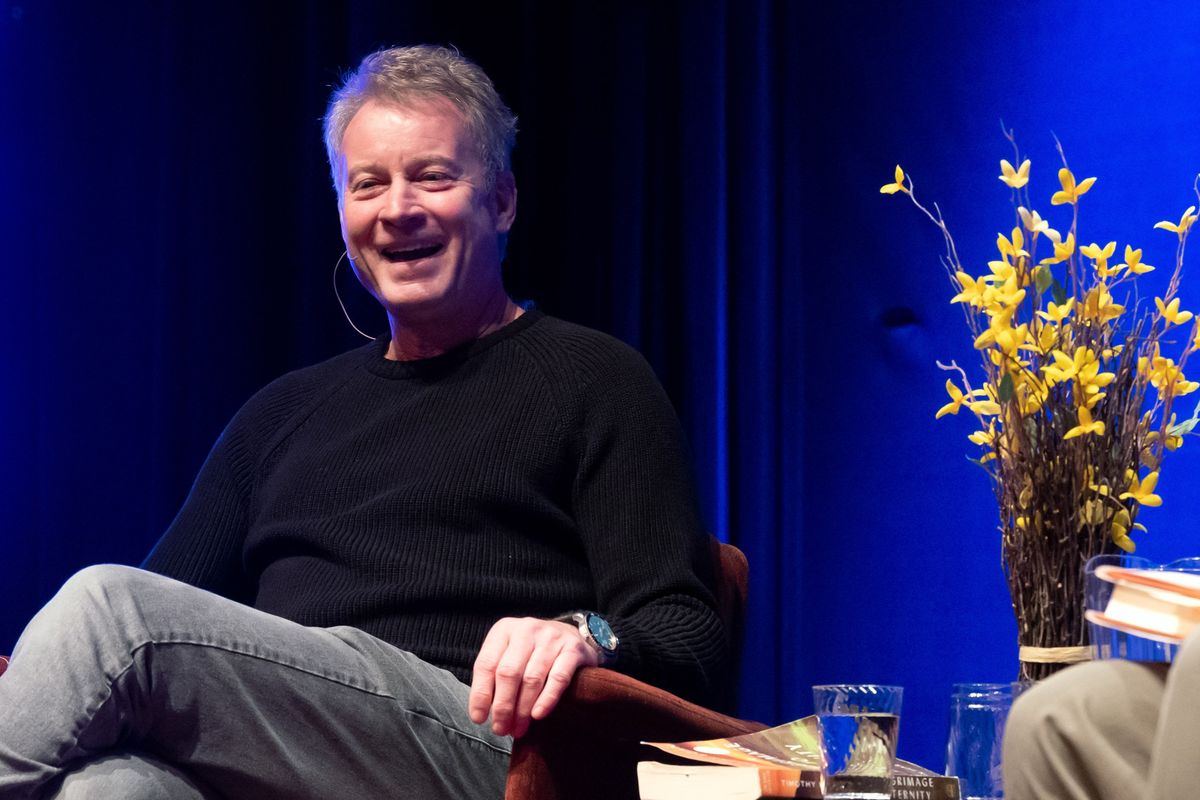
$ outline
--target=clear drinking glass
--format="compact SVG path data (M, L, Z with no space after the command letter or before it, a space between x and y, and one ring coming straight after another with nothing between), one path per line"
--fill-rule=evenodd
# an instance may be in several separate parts
M827 800L885 800L891 797L893 764L895 759L903 687L866 684L814 685L813 692L821 745L823 794Z
M953 686L951 698L945 774L959 778L961 797L965 800L999 800L1004 797L1001 756L1005 723L1014 698L1027 686L1022 683L960 683Z

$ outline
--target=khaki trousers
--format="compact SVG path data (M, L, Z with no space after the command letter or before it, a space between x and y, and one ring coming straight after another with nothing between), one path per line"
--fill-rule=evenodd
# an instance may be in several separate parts
M1113 659L1087 663L1068 668L1023 693L1015 704L1007 723L1004 745L1005 797L1009 800L1190 800L1200 797L1200 634L1194 634L1184 645L1172 666Z

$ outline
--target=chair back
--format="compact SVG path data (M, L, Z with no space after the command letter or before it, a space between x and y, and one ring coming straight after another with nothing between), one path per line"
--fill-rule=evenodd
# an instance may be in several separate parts
M716 702L718 708L731 714L736 706L736 694L739 677L748 592L748 562L746 556L734 545L721 542L715 537L709 537L716 571L715 580L717 610L725 629L731 660L728 680Z

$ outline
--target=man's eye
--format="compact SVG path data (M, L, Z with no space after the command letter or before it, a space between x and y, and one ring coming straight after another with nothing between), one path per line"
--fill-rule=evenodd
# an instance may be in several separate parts
M422 182L440 182L449 180L449 176L445 173L433 171L420 173L419 180Z
M378 181L371 179L364 179L354 183L351 188L354 192L363 191L372 188L378 185Z

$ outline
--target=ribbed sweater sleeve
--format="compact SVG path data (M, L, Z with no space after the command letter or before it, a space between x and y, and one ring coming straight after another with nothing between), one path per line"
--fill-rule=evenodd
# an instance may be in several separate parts
M688 697L707 698L721 685L727 665L726 640L710 589L713 579L708 537L701 522L684 435L668 398L644 358L622 343L581 328L566 325L550 342L534 341L550 348L541 364L549 384L558 388L558 400L576 441L577 457L572 485L573 515L595 586L596 609L609 619L622 644L617 668Z
M269 445L327 390L322 387L340 385L354 359L347 353L317 367L283 376L255 394L232 419L211 449L180 511L142 564L143 568L196 586L246 604L253 604L257 589L254 579L244 568L244 549L250 524L252 495L257 468Z
M607 615L623 644L617 668L694 700L706 701L721 682L727 653L711 590L711 565L679 422L650 368L635 351L611 337L531 311L503 329L444 355L418 362L390 362L380 342L285 376L258 393L235 416L210 453L182 509L145 562L146 567L308 626L352 625L447 669L466 682L483 637L498 618L509 616L553 617L582 608Z

